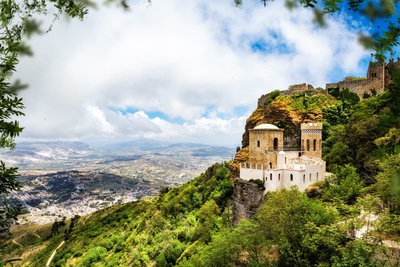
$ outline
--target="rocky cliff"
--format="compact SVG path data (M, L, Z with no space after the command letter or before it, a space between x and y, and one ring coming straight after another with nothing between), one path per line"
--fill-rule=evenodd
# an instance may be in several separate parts
M233 212L233 218L234 224L245 218L249 219L253 217L261 205L263 198L263 192L264 188L254 182L247 181L237 178L234 183Z

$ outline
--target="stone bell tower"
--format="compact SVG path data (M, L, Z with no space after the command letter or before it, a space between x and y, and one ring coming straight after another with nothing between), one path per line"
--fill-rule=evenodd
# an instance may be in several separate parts
M304 151L303 155L315 158L321 159L322 157L322 123L320 122L309 122L307 123L301 123L301 141L302 151Z

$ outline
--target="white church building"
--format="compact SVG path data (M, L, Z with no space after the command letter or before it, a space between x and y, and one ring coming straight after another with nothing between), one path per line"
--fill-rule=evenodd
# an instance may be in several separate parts
M272 124L262 124L257 126L249 131L249 161L241 164L240 171L240 178L244 180L262 180L265 187L264 194L269 191L273 191L281 189L288 189L295 185L302 192L309 186L314 183L325 179L326 167L325 161L322 160L322 123L309 122L301 124L301 146L296 148L294 147L283 147L283 141L284 137L283 130Z

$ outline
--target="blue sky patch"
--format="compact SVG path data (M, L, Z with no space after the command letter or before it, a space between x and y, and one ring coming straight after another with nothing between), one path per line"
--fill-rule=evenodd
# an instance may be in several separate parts
M186 121L179 117L173 118L171 118L167 115L166 114L159 111L148 111L144 112L150 117L148 118L153 119L157 117L163 120L167 121L171 123L182 125L185 123L185 122Z
M243 39L247 41L250 48L252 52L256 53L267 54L273 54L277 53L282 54L288 54L293 52L293 48L291 44L287 43L282 35L276 31L269 30L267 39L261 36L258 37L254 36L244 36Z
M262 39L257 40L257 41L250 44L251 49L253 52L257 52L266 53L268 49L268 44Z
M250 112L249 112L250 110L248 106L238 106L234 107L234 113L239 117L244 116L248 116Z
M157 117L168 122L181 125L185 123L186 122L182 119L178 117L176 118L170 118L169 116L162 112L158 111L142 111L151 119L153 119ZM125 116L131 114L141 111L141 110L131 107L125 109L121 109L110 107L109 109L115 112L119 112Z

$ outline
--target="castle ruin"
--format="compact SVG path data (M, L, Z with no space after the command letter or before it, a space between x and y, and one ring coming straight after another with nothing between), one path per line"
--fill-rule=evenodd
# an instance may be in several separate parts
M315 91L314 87L310 84L302 83L304 84L298 84L289 86L288 90L281 91L281 95L286 96L292 95L294 94L307 92L311 92Z
M336 83L327 83L324 90L319 90L320 88L315 89L311 84L307 84L305 83L292 85L286 90L281 90L280 93L283 96L290 96L296 94L304 94L308 92L313 93L317 92L326 94L330 88L339 88L339 90L348 89L352 92L357 94L362 100L366 94L373 95L381 93L386 90L388 85L393 81L390 73L391 68L400 68L400 56L395 62L394 59L390 59L388 63L382 61L380 62L370 62L366 75L366 77L361 77L357 78L353 77L348 77L341 81ZM263 94L258 100L258 107L262 107L264 104L268 94Z
M394 59L390 59L388 63L382 61L380 62L370 62L366 75L365 79L356 79L352 80L350 79L346 79L337 83L326 83L326 90L337 87L341 90L346 88L350 91L356 93L360 98L364 98L364 94L377 94L381 93L386 90L387 86L392 82L392 78L390 72L391 67L400 68L400 58L398 58L396 62Z

